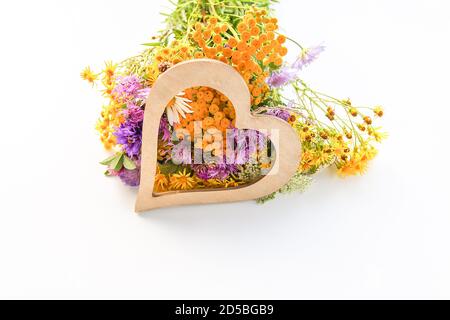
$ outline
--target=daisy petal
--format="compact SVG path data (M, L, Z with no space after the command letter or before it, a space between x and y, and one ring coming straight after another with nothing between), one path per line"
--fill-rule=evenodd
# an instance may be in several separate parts
M175 110L173 111L174 119L174 123L180 123L180 119L177 111Z
M171 107L167 107L166 110L167 110L167 114L168 120L170 125L173 126L174 122L173 113Z
M176 107L177 113L178 113L184 118L186 117L184 112L182 106L176 103L175 105Z

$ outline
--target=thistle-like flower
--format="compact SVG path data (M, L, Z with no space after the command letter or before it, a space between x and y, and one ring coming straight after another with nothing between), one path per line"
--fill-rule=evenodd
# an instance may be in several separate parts
M322 46L317 46L303 49L300 55L295 62L291 65L285 66L278 71L271 74L267 81L268 85L273 88L277 88L282 87L289 83L297 78L299 73L302 69L310 64L317 59L320 54L325 50L325 47L321 45Z
M296 60L292 66L292 68L297 70L301 70L304 68L303 67L307 66L316 60L319 56L325 49L325 46L321 45L319 46L315 46L310 48L306 48L301 51L300 57Z

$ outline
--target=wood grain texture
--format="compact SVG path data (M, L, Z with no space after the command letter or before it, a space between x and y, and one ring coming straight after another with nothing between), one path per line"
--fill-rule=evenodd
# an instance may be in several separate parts
M176 65L160 76L154 85L147 100L143 128L141 170L141 182L135 208L136 212L143 212L157 208L182 205L241 201L255 199L271 194L285 185L296 172L301 158L301 145L296 133L289 124L275 117L262 115L255 116L250 113L250 93L244 80L238 72L232 67L219 61L208 59L198 59L184 62ZM278 145L276 144L276 158L271 172L256 183L236 189L202 190L177 192L160 195L153 194L157 163L158 132L161 118L167 105L174 96L185 89L198 86L205 86L219 91L230 99L236 111L236 127L242 129L264 130L279 133Z

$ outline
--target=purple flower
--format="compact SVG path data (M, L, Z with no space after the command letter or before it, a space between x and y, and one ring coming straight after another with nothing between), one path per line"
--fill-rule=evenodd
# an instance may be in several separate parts
M114 134L117 138L117 142L122 145L125 152L131 158L139 158L142 142L142 123L137 124L129 121L125 121L117 130Z
M273 88L278 88L283 86L297 78L298 74L302 69L310 64L317 59L320 54L325 50L325 46L315 46L307 49L303 49L301 54L299 58L290 66L284 66L281 70L277 72L273 72L268 79L267 82L268 85Z
M287 110L279 108L275 108L277 109L271 109L267 110L266 114L269 115L275 116L287 122L288 122L291 116L291 115Z
M112 93L116 98L119 102L124 103L143 101L146 99L149 93L150 89L142 87L141 81L138 77L134 75L124 77L120 77L117 79L117 83L115 87L112 92Z
M229 164L237 164L241 165L253 160L252 156L266 146L267 142L266 136L260 132L255 130L250 130L234 129L227 132L227 157L226 162Z
M140 107L136 105L129 103L128 108L123 111L123 115L125 116L125 120L116 130L114 134L116 136L118 144L122 145L123 149L130 158L139 159L141 150L142 140L142 131L144 115L144 110Z
M147 98L150 92L150 88L145 88L138 90L138 91L136 95L136 100L141 101L145 101Z
M172 161L174 164L181 165L181 164L190 165L192 162L192 156L191 145L190 141L186 140L183 140L174 146L172 150Z
M273 72L268 79L267 82L268 85L273 88L278 88L283 86L295 79L295 78L297 74L297 70L295 70L289 67L283 67L280 71L276 72Z
M123 183L127 185L132 187L136 187L139 186L140 182L140 170L138 167L137 169L131 170L123 169L118 173L119 177Z
M169 142L171 138L171 133L169 128L169 124L168 120L166 116L164 116L161 118L159 130L159 135L163 142Z
M144 116L144 110L140 107L134 104L130 103L127 108L127 109L124 110L123 115L125 116L128 121L135 123L143 122Z
M192 164L192 169L199 178L206 181L206 180L213 179L223 180L227 179L230 175L238 172L238 167L234 164Z
M320 46L310 47L312 48L303 49L301 54L299 58L293 63L292 68L298 70L302 70L302 69L310 64L317 59L320 54L325 50L325 46L321 45Z

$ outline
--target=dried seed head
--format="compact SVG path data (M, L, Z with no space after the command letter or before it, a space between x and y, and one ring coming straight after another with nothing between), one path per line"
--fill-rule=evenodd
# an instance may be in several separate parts
M382 117L384 115L384 111L382 107L379 106L374 109L374 114L379 117Z
M333 108L332 107L328 107L327 110L327 114L331 116L334 116L335 114L335 112Z
M163 62L159 64L158 68L161 74L162 73L163 73L172 67L172 64L169 62Z

